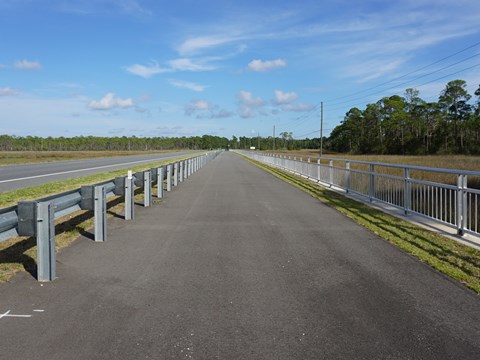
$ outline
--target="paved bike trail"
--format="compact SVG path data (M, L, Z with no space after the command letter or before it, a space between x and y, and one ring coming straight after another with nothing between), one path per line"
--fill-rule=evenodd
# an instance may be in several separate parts
M476 294L379 238L312 197L227 151L215 159L151 208L136 208L136 219L130 221L114 218L108 220L108 241L99 244L83 236L57 256L57 281L40 285L28 274L17 275L10 283L0 285L0 359L465 359L480 358L480 301Z

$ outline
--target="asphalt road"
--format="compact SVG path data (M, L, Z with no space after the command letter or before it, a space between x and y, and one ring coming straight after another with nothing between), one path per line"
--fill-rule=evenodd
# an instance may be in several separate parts
M193 152L175 152L177 153L154 154L101 158L41 163L3 166L0 166L0 192L44 184L54 181L62 180L115 170L125 168L129 166L136 166L148 162L160 161L184 156Z
M119 218L109 219L107 243L95 243L84 236L57 256L57 281L40 285L28 274L20 274L7 284L0 285L0 359L348 359L480 359L480 301L477 295L367 231L334 210L231 153L224 153L167 195L164 201L151 208L137 208L135 221L126 222Z

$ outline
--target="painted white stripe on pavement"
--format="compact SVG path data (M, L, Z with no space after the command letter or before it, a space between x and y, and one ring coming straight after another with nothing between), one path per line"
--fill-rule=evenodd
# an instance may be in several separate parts
M46 174L27 177L12 179L5 180L1 180L0 183L4 183L22 180L27 180L37 178L46 177L71 173L86 171L112 167L119 166L129 165L132 164L150 162L154 162L171 158L172 157L165 157L163 158L153 159L137 161L125 163L109 165L102 166L83 169L73 170L61 172ZM174 157L176 156L171 156Z

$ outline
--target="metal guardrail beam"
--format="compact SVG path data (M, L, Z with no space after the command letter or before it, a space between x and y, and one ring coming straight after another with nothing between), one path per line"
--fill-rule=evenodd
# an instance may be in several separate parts
M56 278L55 261L55 220L79 210L94 210L94 231L95 241L105 241L107 237L106 215L107 205L107 199L114 196L123 196L125 203L125 220L132 220L134 216L134 199L135 185L143 189L145 207L152 205L152 185L157 183L157 197L161 199L164 195L164 181L167 181L167 191L172 191L172 176L174 186L178 186L178 181L183 182L186 178L188 164L189 174L193 172L192 163L205 164L223 151L217 151L172 164L172 163L138 173L134 177L130 170L127 176L121 177L54 195L31 201L20 201L16 206L0 209L0 243L16 236L35 236L37 243L37 272L39 281L52 281Z

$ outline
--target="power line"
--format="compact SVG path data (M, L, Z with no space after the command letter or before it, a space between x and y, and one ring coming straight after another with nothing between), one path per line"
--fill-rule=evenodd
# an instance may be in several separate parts
M367 97L381 93L407 84L417 80L434 74L442 71L459 64L469 60L475 57L480 56L480 53L479 53L463 59L457 62L431 72L417 77L407 81L385 89L375 92L369 94L361 97L346 101L334 103L328 103L331 105L338 105L348 103L354 101L363 99Z
M382 86L393 82L401 79L437 64L441 62L457 55L473 48L480 45L480 41L479 41L461 50L440 59L422 67L390 80L376 85L372 87L362 90L356 92L348 95L343 96L330 99L330 101L334 100L338 100L346 98L375 89Z
M480 66L480 63L474 65L460 70L443 76L418 85L414 86L414 88L418 88L434 82L457 74ZM339 107L335 107L327 110L325 111L331 111L340 110L344 108L343 106ZM363 105L363 103L357 103L349 106L356 106ZM398 94L401 92L397 92L393 94Z

